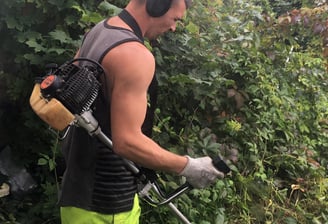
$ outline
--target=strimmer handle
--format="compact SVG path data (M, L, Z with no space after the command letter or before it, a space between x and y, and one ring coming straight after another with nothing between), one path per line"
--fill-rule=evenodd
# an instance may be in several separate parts
M227 164L222 160L220 156L216 156L218 157L212 158L212 163L216 169L225 174L229 173L231 171Z

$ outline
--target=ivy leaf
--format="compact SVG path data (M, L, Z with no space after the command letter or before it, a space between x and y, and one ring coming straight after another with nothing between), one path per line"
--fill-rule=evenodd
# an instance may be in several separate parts
M42 60L42 57L36 54L32 54L33 53L29 54L24 54L24 56L23 57L29 61L30 61L31 64L39 65Z
M41 45L38 43L37 42L35 39L31 39L25 42L29 47L34 48L35 53L36 52L39 52L44 51L45 48Z
M231 25L236 24L240 24L241 22L237 17L229 16L228 15L228 20L230 20L226 22Z
M97 23L103 19L104 18L97 13L95 12L88 12L86 13L82 16L81 21L82 21L86 23L95 23L93 24Z
M38 165L44 165L48 164L48 161L44 158L39 158L38 163Z
M100 10L110 12L108 13L113 14L117 15L121 10L122 9L114 5L107 2L108 1L104 1L100 3L98 7Z
M41 34L37 32L31 31L26 31L28 32L24 32L18 33L17 37L17 41L21 43L25 43L25 41L29 39L34 40L32 39L37 40L38 40L42 38Z
M199 34L199 27L195 24L191 22L190 21L186 27L187 30L192 34Z
M20 31L22 31L23 28L22 25L19 24L17 20L13 17L8 17L6 18L7 26L10 30L11 29L15 29L15 28Z
M52 160L49 160L49 170L51 171L55 169L56 168L56 164L54 160L50 159Z
M71 39L64 31L60 30L56 30L49 33L49 34L52 38L61 42L61 43L65 43L71 41Z
M48 49L48 52L54 52L58 55L59 55L63 54L66 50L67 49L59 48L52 48Z
M294 218L290 217L287 217L285 220L286 224L297 224L297 222Z

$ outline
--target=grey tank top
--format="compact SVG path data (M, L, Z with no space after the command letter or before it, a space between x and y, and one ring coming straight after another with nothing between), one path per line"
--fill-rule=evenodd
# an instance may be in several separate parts
M134 196L137 191L136 177L125 166L123 160L112 152L102 143L95 138L89 136L85 130L77 127L72 127L67 136L62 143L62 149L66 164L66 170L64 174L59 201L59 206L72 206L81 208L106 214L113 214L128 211L132 209ZM119 45L126 42L133 41L142 42L134 33L126 29L109 26L106 19L99 23L86 34L80 49L80 57L84 57L95 60L101 63L104 57L110 50ZM110 137L110 117L109 100L100 93L93 106L94 116L98 121L103 132Z
M82 47L80 50L80 57L85 57L90 58L97 61L101 63L105 55L113 48L123 43L133 41L137 41L143 44L142 40L139 39L132 31L122 28L118 27L114 27L107 24L107 20L104 20L96 25L84 38Z

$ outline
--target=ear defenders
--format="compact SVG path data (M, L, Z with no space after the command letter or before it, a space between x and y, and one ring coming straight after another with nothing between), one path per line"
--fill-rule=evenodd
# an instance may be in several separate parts
M162 16L169 10L171 6L172 0L146 0L146 9L148 14L152 17L158 17Z

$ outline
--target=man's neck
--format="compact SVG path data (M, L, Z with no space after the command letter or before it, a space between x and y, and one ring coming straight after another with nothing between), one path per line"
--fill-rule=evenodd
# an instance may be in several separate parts
M143 38L145 34L150 26L152 18L148 16L148 15L145 10L141 7L132 5L132 2L130 2L125 9L129 12L130 15L134 18L141 30L141 31Z

